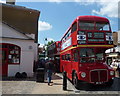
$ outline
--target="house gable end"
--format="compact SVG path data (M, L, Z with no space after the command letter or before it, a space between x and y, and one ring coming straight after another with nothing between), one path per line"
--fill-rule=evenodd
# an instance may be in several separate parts
M2 24L2 38L9 38L18 39L16 38L21 39L32 39L28 37L22 33L21 33L18 31L14 29L3 23Z

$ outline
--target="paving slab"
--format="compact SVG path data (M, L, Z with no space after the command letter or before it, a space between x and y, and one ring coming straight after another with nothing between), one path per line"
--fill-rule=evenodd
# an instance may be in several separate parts
M36 84L32 92L32 94L67 94L67 91L63 91L62 88L63 84L62 83L62 78L56 75L53 75L52 82L54 83L50 83L53 85L49 86L48 85L47 80L43 83L36 83Z

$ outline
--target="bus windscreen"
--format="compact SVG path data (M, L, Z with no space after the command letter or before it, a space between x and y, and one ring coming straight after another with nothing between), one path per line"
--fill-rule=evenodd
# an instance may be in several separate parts
M96 22L97 23L92 22L79 22L79 28L82 30L95 30L104 31L102 30L109 31L110 30L109 23L104 22L106 23Z
M81 30L94 30L94 22L79 22L79 26Z
M99 30L104 30L109 31L110 30L109 25L109 23L101 23L97 22L96 25L96 29Z
M99 62L104 60L104 50L100 50L95 52L96 51L92 48L81 48L80 51L79 55L80 53L80 62L83 63L92 63L96 61L100 61Z

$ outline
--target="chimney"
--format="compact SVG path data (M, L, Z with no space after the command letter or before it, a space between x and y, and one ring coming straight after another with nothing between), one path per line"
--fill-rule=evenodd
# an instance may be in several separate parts
M6 4L11 4L15 5L15 1L17 0L6 0Z

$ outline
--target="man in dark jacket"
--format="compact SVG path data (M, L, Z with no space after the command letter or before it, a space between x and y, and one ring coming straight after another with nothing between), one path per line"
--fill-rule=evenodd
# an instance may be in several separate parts
M116 71L118 71L118 74L120 78L120 62L118 62L118 65Z
M46 61L46 65L47 75L48 85L50 85L52 77L52 74L54 70L54 65L52 61L48 61L47 63Z

